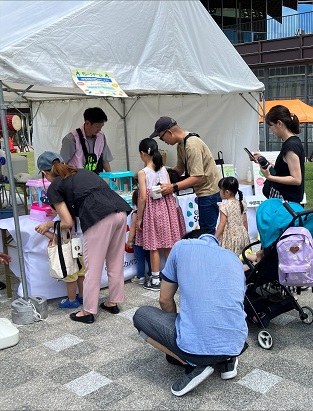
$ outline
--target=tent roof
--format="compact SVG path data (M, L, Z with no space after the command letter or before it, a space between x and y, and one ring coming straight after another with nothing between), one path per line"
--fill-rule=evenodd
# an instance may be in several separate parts
M103 0L99 1L0 1L0 78L5 85L12 86L12 82L27 85L43 86L42 91L50 92L56 87L60 87L63 93L70 92L79 95L83 93L75 86L69 70L74 67L112 71L121 88L129 95L135 94L216 93L220 94L263 90L264 86L254 75L247 65L199 1L147 1ZM34 96L27 93L28 98L43 99L43 94Z
M293 100L274 100L265 102L265 106L266 114L273 106L280 105L286 106L290 112L296 114L300 122L300 123L307 122L313 122L313 107L308 105L304 103L298 99ZM263 103L261 103L260 111L260 115L259 122L263 122Z

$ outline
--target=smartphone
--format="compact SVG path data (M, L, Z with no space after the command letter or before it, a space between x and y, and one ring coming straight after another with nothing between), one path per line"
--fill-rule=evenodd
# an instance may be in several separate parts
M254 161L255 163L255 158L253 154L245 147L244 149L248 155L250 160L250 161Z

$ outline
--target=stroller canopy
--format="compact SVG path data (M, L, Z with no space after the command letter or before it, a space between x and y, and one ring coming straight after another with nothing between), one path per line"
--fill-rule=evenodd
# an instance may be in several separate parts
M256 221L262 247L267 248L276 241L292 221L293 217L283 205L283 200L278 198L272 198L265 201L259 205L256 215ZM288 203L295 212L301 212L306 210L299 204L292 202ZM313 221L312 218L303 224L311 231L307 224L312 226ZM299 220L297 219L294 225L299 225Z

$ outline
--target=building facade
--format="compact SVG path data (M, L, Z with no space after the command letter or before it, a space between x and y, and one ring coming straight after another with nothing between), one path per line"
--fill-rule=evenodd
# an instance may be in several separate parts
M292 1L280 0L276 1L244 0L203 0L202 3L229 39L257 77L265 86L265 100L299 99L308 104L313 106L313 1ZM267 127L264 134L263 123L260 123L260 150L267 149L271 151L279 150L281 145ZM300 137L303 143L307 158L313 152L313 123L302 123Z

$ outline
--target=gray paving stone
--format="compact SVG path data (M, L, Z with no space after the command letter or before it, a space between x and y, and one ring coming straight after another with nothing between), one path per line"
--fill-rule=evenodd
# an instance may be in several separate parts
M85 356L91 354L97 357L97 353L101 348L89 341L84 341L74 346L69 347L69 348L62 351L62 355L66 357L70 358L74 360L78 359L78 358L82 360Z
M67 349L83 342L84 341L76 336L69 334L65 334L53 340L47 341L42 344L54 351L59 352Z
M26 382L30 382L36 377L38 373L35 367L28 367L21 363L17 363L14 357L10 357L4 361L1 361L0 384L2 390L11 388L22 384Z
M313 387L313 371L311 367L297 362L292 358L285 358L284 360L280 357L275 363L275 367L274 371L273 370L273 362L268 361L262 365L262 369L269 372L273 372L277 375L287 380L302 384L305 387Z
M127 398L128 396L132 394L132 391L116 383L112 382L113 383L108 384L85 396L86 400L93 402L102 409L109 409L117 403L117 402Z
M77 362L73 361L70 363L62 366L58 368L56 368L51 371L47 373L48 377L52 379L55 382L62 385L67 383L82 376L90 371L89 368Z
M255 369L250 373L246 375L241 379L237 383L250 389L253 391L263 394L265 394L276 384L280 382L283 379L275 374L269 373L259 369Z
M94 392L100 388L112 382L111 380L96 372L92 371L82 376L65 384L65 387L69 390L73 392L80 397L82 397Z

